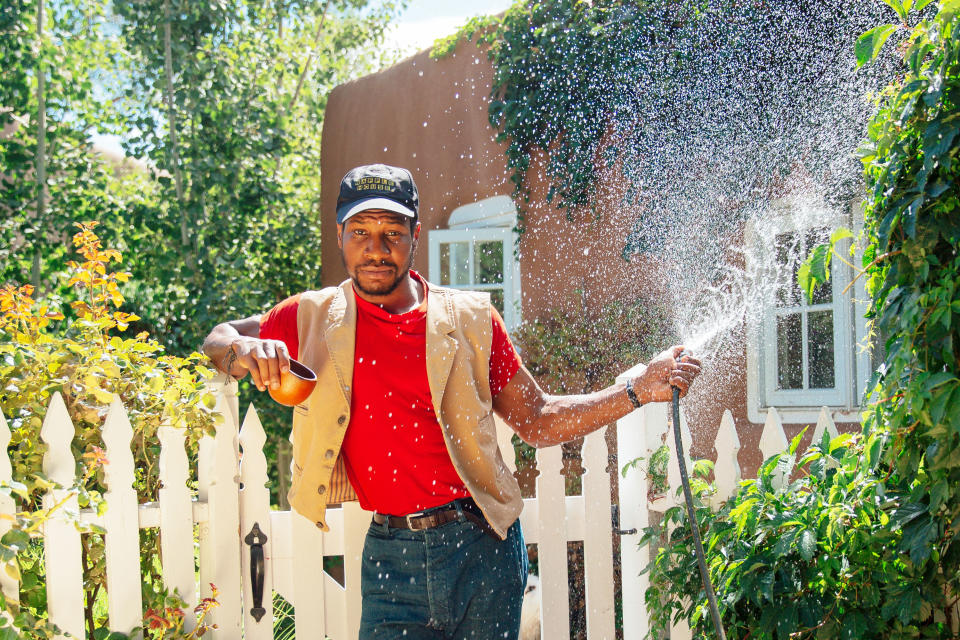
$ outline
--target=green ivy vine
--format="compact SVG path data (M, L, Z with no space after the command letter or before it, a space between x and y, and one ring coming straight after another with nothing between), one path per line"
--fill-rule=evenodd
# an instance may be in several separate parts
M622 188L623 205L638 212L637 226L624 249L624 256L657 249L663 229L676 223L687 207L717 207L717 215L706 215L719 227L735 227L751 204L769 197L799 165L827 186L832 197L848 198L856 186L854 157L836 159L836 136L811 135L823 93L840 91L823 72L840 49L875 22L874 9L838 0L801 0L791 3L741 2L737 0L656 0L640 3L617 0L519 0L501 16L474 18L455 34L435 44L433 57L449 55L463 40L473 40L486 48L494 69L488 116L502 143L520 211L530 205L529 175L535 156L546 151L547 201L573 215L574 211L597 212L598 186L613 175ZM853 148L868 115L865 108L852 117L836 116L842 122L851 121L842 133ZM712 183L725 202L702 197L704 181Z

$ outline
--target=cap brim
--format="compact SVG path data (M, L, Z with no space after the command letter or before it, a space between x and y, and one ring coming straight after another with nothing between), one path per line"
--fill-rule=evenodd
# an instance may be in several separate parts
M373 209L380 210L384 210L396 213L412 218L416 218L416 212L413 210L391 199L385 198L369 198L346 205L337 210L337 224L343 224L346 220L360 212Z

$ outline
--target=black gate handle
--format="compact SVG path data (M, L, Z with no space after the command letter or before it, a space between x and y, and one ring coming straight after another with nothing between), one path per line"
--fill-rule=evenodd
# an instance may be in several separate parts
M245 536L244 541L250 548L250 573L254 607L249 611L258 623L267 611L262 607L263 601L264 579L265 574L263 546L267 540L267 536L259 529L259 524L255 522L250 532Z
M624 530L620 529L619 504L611 504L611 521L613 533L620 536L637 534L638 530L635 528Z

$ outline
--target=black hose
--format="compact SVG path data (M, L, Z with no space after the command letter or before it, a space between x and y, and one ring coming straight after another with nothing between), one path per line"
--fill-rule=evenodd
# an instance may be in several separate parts
M695 515L693 499L684 459L684 453L681 435L679 403L679 389L674 385L672 402L673 412L673 425L676 444L676 449L682 485L684 493L689 521L695 545L695 549L704 588L710 607L712 618L717 635L720 640L727 640L722 624L714 591L706 563L705 556L700 536L699 526Z

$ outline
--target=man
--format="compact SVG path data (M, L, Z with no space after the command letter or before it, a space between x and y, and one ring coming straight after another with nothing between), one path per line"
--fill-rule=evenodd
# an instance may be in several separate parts
M582 396L546 395L519 360L501 319L485 294L444 289L430 284L410 268L420 235L417 190L409 170L374 164L351 170L342 180L337 204L338 244L350 279L339 286L293 296L263 315L218 325L205 341L204 350L215 363L237 378L250 373L259 390L276 387L292 356L316 371L319 383L306 404L295 409L292 435L294 466L289 501L296 510L326 531L325 506L354 498L374 514L364 546L361 581L362 600L361 639L517 638L528 559L517 519L522 507L519 485L506 466L497 447L493 411L503 418L527 443L545 447L578 438L612 422L648 401L668 401L674 384L685 394L701 367L692 356L679 361L682 347L674 347L655 358L637 379Z

